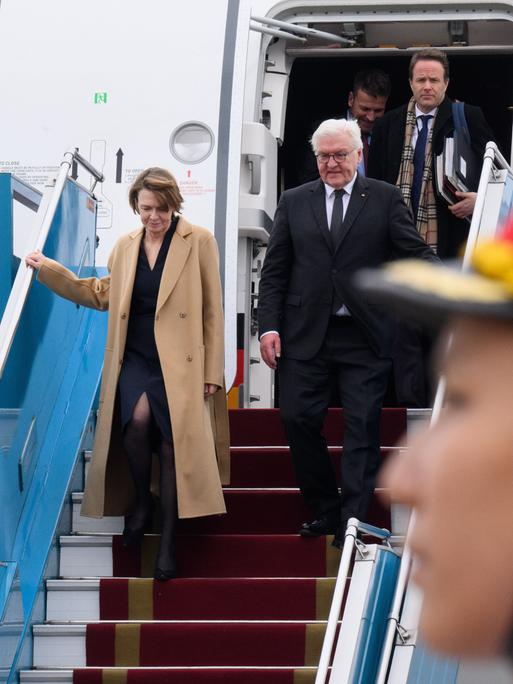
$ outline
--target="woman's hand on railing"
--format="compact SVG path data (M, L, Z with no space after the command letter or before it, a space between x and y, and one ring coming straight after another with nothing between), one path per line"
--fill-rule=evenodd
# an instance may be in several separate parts
M30 253L25 257L25 261L26 265L31 267L37 271L41 266L45 258L44 254L41 251L37 250Z

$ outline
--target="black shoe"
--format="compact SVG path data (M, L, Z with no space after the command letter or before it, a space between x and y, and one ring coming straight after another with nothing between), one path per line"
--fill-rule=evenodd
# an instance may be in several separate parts
M153 505L151 505L135 523L133 515L127 517L125 527L122 534L122 542L124 547L128 547L141 543L143 537L146 532L150 531L152 525L153 511Z
M156 566L154 574L154 579L161 581L165 581L176 578L177 574L175 554L174 545L173 547L166 551L159 550L157 557Z
M177 572L175 567L164 569L157 567L154 573L154 579L161 581L167 581L173 579L177 577Z
M337 530L331 544L334 547L340 550L342 550L344 545L345 533L345 529L343 533L341 530Z
M301 528L299 534L304 537L315 537L332 534L336 532L338 527L339 521L338 517L324 516L309 523L304 523Z
M336 548L341 550L343 549L347 527L348 519L341 522L336 531L334 538L332 542L332 546Z

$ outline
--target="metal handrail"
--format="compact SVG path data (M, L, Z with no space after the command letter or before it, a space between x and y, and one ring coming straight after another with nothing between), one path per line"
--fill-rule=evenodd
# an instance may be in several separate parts
M279 37L298 38L292 33L314 37L332 42L337 42L343 44L355 45L356 41L344 37L336 34L323 31L306 26L278 20L268 17L263 17L251 15L251 20L254 20L251 29ZM280 29L285 29L286 31L280 30L274 31L271 29L266 29L257 26L255 22ZM301 39L301 42L305 42L307 39Z
M513 174L513 170L500 152L496 144L492 140L486 145L475 205L463 260L462 271L468 271L470 267L471 258L479 236L479 229L481 222L484 209L485 199L485 190L494 165L506 170Z
M326 629L317 672L314 684L325 684L337 629L352 556L358 531L382 539L388 539L391 534L388 530L361 523L356 518L349 518L344 539L344 544Z
M411 536L415 521L415 511L412 511L409 523L394 597L388 619L387 626L376 684L382 684L386 683L395 640L410 572L412 559L408 541ZM484 209L486 189L494 164L511 172L511 168L498 149L496 143L489 141L486 146L474 210L461 269L466 272L470 270L471 264L471 258L479 236L479 230ZM430 424L430 429L438 422L443 406L445 396L446 382L445 376L440 376L435 396ZM447 342L448 347L451 343L450 337Z
M56 179L51 179L51 183L48 187L54 188L45 192L36 214L34 225L29 243L32 244L34 250L42 250L44 246L60 200L69 172L74 161L84 167L94 178L93 189L97 182L103 182L103 174L96 169L76 151L67 151L60 166L60 170ZM0 378L2 377L12 344L18 327L34 274L34 270L26 265L24 259L21 259L16 275L0 324Z
M305 43L307 39L287 32L276 29L265 27L259 25L255 22L250 22L250 29L257 32L279 38L283 38L287 40L292 40L298 42Z

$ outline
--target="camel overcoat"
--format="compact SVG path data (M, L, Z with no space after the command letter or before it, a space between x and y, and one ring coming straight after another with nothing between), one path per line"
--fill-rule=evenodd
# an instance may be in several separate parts
M228 423L225 392L221 390L208 400L204 399L204 383L212 383L224 388L224 330L217 244L210 231L192 225L180 217L172 239L162 274L156 309L154 331L170 413L176 468L178 515L183 518L225 513L220 473L225 484L229 480ZM121 441L121 425L116 402L118 380L123 360L132 293L139 251L144 229L140 228L119 238L109 258L109 275L102 278L77 278L71 271L47 257L39 268L38 279L58 294L76 303L109 312L108 329L100 394L99 414L91 462L83 499L82 514L87 516L122 515L130 511L134 498L134 487Z

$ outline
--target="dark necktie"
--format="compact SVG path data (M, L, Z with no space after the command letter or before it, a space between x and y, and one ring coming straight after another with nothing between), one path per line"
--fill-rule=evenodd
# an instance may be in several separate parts
M335 190L335 195L330 227L331 238L332 240L333 248L335 251L341 238L343 219L343 197L346 191L343 189ZM335 290L333 290L332 313L334 316L341 307L343 303L339 298Z
M416 219L422 185L423 174L425 162L425 153L428 134L428 123L429 119L433 118L432 115L420 115L417 119L422 121L422 129L419 131L414 152L413 159L414 171L412 184L411 201L414 216Z
M331 220L330 229L333 247L336 249L342 233L343 216L343 196L345 193L345 189L337 189L334 194L335 194L333 209Z

